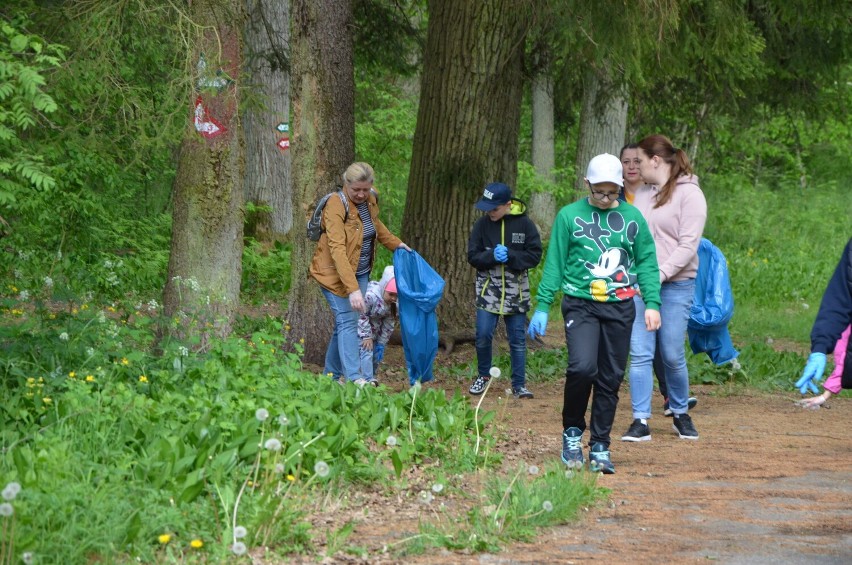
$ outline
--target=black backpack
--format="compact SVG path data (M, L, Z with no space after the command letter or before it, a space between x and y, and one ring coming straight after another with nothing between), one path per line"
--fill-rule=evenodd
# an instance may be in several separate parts
M306 234L308 239L312 241L318 241L325 230L322 227L322 212L328 200L332 195L337 194L341 200L344 206L346 215L348 216L349 210L348 200L341 189L323 196L317 203L312 214L307 223Z
M307 223L306 232L307 238L312 241L318 241L325 230L322 227L322 212L329 198L335 194L339 196L345 208L345 216L348 217L349 211L349 205L348 200L341 187L334 192L324 195L316 204L313 212ZM371 189L370 193L377 198L379 198L375 190Z

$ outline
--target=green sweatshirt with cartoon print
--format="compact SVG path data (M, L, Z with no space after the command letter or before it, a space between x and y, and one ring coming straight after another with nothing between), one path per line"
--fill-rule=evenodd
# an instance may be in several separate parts
M636 207L621 201L616 208L602 210L591 205L586 197L562 208L557 215L552 231L542 278L537 290L537 311L548 312L557 292L561 290L565 295L602 302L618 302L630 299L640 291L648 309L660 310L660 277L654 242L646 221Z

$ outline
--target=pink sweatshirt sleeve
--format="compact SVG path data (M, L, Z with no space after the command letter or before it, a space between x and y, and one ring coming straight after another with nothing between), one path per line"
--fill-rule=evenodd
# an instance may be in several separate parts
M835 346L834 351L834 358L835 366L833 371L824 384L825 389L835 394L841 392L841 376L843 371L845 360L848 340L852 331L852 326L848 326L844 331Z

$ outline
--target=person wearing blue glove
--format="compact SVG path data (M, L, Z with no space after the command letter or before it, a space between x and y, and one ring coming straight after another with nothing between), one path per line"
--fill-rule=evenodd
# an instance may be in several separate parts
M842 388L852 389L852 364L839 362L836 346L845 347L845 352L840 353L843 358L848 360L852 347L847 333L845 344L841 338L852 321L852 238L846 244L840 259L823 295L822 301L811 331L811 352L801 376L794 386L804 395L810 391L815 394L820 391L815 384L821 380L826 366L826 354L835 352L835 370L832 377L838 372L841 386L837 386L836 379L830 378L825 385L828 396ZM822 401L810 399L801 402L808 407L817 407L825 401L826 397L822 396ZM830 382L834 390L829 390Z
M384 358L385 347L394 330L397 316L397 302L398 296L393 266L389 266L384 269L382 278L378 281L370 281L364 297L364 312L360 315L358 325L358 335L361 341L359 356L361 361L360 368L360 377L354 382L360 386L366 384L377 386L378 382L376 378L379 366Z
M593 158L588 165L585 182L590 195L561 209L555 219L541 281L537 290L537 306L528 330L530 338L545 336L547 329L548 315L557 293L562 292L561 308L568 356L562 414L562 461L570 467L582 467L585 462L582 447L582 437L586 427L586 412L591 397L590 440L590 469L609 474L616 472L610 457L610 436L618 401L618 392L624 377L636 309L633 298L641 287L646 306L644 319L649 332L660 328L660 282L654 241L645 220L636 208L619 200L619 190L623 186L622 163L615 155L603 154Z
M528 271L539 263L542 255L541 239L535 224L526 214L526 204L513 196L509 187L502 183L492 183L486 186L476 206L484 215L475 222L468 241L468 261L476 270L475 284L476 300L476 330L477 376L469 389L470 394L479 395L484 392L490 379L493 337L498 320L502 317L506 327L512 370L511 381L513 396L520 399L533 398L533 394L526 386L526 341L525 337L526 314L530 309L530 295Z

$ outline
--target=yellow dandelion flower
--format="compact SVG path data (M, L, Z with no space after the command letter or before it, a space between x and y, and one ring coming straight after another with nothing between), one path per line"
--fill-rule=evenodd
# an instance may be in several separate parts
M78 309L76 308L74 308L71 310L72 314L76 314L78 313Z
M144 375L140 375L139 378L139 382L143 383L147 383L148 381L147 377Z
M110 312L116 312L116 309L112 306L108 306L107 309Z
M169 543L171 539L171 535L169 534L160 534L162 535L158 536L158 541L159 543L164 545Z
M69 372L68 376L73 379L76 377L76 373L74 371L70 371L72 372Z
M120 362L121 364L126 366L129 365L129 360L125 357L123 357Z
M17 287L16 287L12 285L10 285L10 288L12 292L16 292L18 291Z
M295 476L291 475L293 474L288 474L286 478L288 481L293 482L296 480Z
M198 539L194 539L190 541L190 546L195 549L200 549L204 545L202 540Z
M90 374L85 377L86 382L94 382L95 380L94 376Z
M80 309L83 310L89 309L87 308L90 307L86 304L82 304L84 305L81 305Z
M299 342L300 344L304 344L304 338L300 338Z

